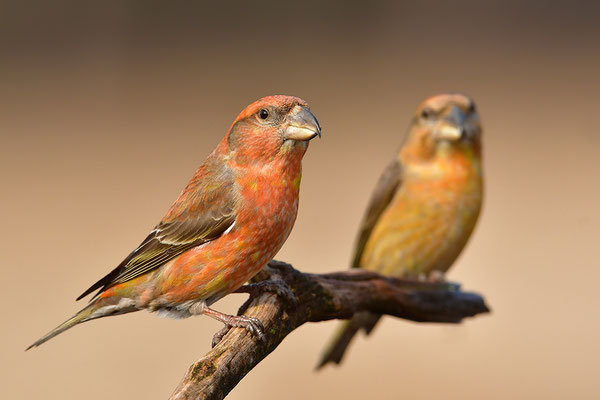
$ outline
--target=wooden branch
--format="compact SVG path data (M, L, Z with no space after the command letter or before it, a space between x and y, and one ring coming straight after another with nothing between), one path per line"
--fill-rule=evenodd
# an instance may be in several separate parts
M189 368L182 381L170 399L223 399L253 367L259 363L279 345L287 335L304 323L349 318L357 311L368 311L420 322L460 323L464 318L489 312L483 298L477 294L460 291L459 285L452 283L435 283L389 278L370 272L358 269L326 274L312 274L302 273L285 263L274 261L253 281L281 280L291 289L297 301L271 292L253 293L240 309L241 314L258 318L265 327L265 339L261 340L240 328L231 329L213 349Z

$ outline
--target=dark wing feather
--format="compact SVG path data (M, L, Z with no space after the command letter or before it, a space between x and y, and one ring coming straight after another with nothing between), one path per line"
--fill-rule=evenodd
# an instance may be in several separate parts
M401 184L402 178L402 166L396 157L393 162L388 165L381 176L371 197L368 207L361 223L358 238L356 243L354 256L351 266L354 268L360 268L360 261L366 244L376 223L391 201Z
M221 235L234 224L236 216L235 207L234 185L232 176L226 168L218 165L210 157L200 168L164 218L137 248L111 272L93 285L76 299L78 300L99 289L98 294L111 286L128 281L157 268L186 251L192 248L215 239Z

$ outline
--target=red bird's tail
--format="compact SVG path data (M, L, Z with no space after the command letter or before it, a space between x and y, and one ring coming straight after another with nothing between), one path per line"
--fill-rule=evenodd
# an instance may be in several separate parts
M105 298L95 300L72 317L61 324L28 347L27 347L26 351L42 344L61 333L80 323L110 315L114 315L137 311L130 299L124 299Z

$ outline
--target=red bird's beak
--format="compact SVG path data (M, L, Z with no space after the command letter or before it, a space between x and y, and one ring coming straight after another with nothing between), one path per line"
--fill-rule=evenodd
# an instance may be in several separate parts
M316 118L309 109L298 105L289 113L288 118L289 124L285 131L284 135L285 139L304 141L310 140L317 136L321 137L321 128Z

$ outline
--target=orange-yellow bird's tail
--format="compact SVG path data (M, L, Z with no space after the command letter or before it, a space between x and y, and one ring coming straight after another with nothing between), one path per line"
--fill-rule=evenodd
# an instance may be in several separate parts
M381 316L382 315L374 314L367 312L358 312L349 320L344 322L341 327L337 330L335 335L323 355L316 369L320 369L329 363L340 364L347 348L350 344L353 338L359 330L363 329L367 335L372 331Z
M116 315L130 312L138 310L134 307L133 302L122 299L114 298L106 298L104 299L98 299L94 301L70 318L42 337L27 348L26 351L42 344L61 333L80 323L110 315Z

